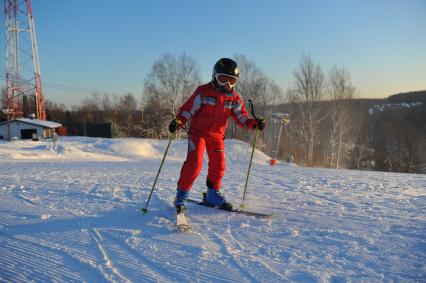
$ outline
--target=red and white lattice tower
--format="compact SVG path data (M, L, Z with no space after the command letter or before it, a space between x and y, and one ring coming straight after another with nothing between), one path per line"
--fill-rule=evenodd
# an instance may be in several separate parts
M39 60L36 40L34 23L31 0L4 0L6 51L6 92L7 106L14 118L21 117L27 117L34 113L37 119L46 120L45 103L42 90Z

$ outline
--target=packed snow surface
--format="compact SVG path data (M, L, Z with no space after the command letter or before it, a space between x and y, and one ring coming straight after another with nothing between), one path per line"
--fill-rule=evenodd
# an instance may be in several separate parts
M168 141L132 139L60 138L55 149L49 140L37 142L28 141L0 142L0 281L17 282L231 282L426 282L426 175L305 168L280 164L272 167L268 165L269 157L256 151L245 202L247 209L263 212L274 212L276 217L270 221L191 204L188 205L188 216L193 230L189 233L178 233L175 227L175 211L172 204L181 166L185 158L187 145L185 140L173 141L146 215L142 213ZM226 143L227 171L224 180L224 192L235 205L240 205L251 149L249 144L229 139ZM203 169L190 195L199 199L205 185L207 157Z

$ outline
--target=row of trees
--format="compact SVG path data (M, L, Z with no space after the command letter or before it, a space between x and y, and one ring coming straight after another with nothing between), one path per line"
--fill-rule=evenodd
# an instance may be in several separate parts
M355 88L351 85L350 74L343 68L333 67L326 75L319 65L314 63L310 56L305 55L301 58L298 69L294 70L294 81L287 91L287 104L282 106L282 111L290 113L292 123L288 125L285 132L284 145L287 141L287 150L297 156L296 160L310 166L319 165L337 168L345 166L344 161L349 154L348 144L353 143L354 126L358 118L351 110Z
M250 98L255 102L257 115L265 117L268 121L268 127L261 133L259 149L269 154L278 147L277 157L284 160L288 154L293 155L295 162L309 166L323 166L335 168L347 168L415 172L423 172L426 161L416 156L426 156L426 141L424 124L419 121L424 113L414 111L424 111L425 103L420 108L404 110L399 109L374 115L368 114L368 109L375 101L354 100L355 89L352 85L350 75L344 68L333 67L326 72L308 55L303 55L293 74L293 80L285 92L276 83L268 78L258 66L243 55L237 55L233 58L238 62L240 69L240 78L236 88L245 99ZM168 138L167 125L176 114L180 105L191 95L197 86L201 84L200 72L195 59L184 53L178 56L166 54L154 62L144 84L143 96L140 100L130 93L120 96L109 94L94 93L78 106L67 107L48 101L46 106L48 118L70 126L74 123L102 123L109 122L115 125L116 137L131 137ZM276 145L279 124L271 118L275 112L288 113L292 121L284 127L280 144ZM250 141L252 133L239 128L230 120L227 137Z
M143 131L141 126L142 122L142 110L138 101L133 94L128 93L123 96L94 93L89 97L85 98L79 106L73 106L69 109L63 104L58 104L48 100L46 103L47 115L47 119L60 122L67 127L73 127L73 124L78 123L86 124L87 123L112 123L116 129L115 137L126 137L143 136Z

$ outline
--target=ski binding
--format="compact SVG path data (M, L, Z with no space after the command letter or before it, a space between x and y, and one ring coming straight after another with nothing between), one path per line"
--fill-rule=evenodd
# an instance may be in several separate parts
M191 230L191 228L187 221L185 217L185 214L182 212L177 214L177 218L176 226L178 231L181 232L187 232Z

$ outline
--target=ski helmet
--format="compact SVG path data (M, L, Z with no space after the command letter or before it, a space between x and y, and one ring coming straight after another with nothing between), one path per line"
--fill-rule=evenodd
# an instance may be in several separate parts
M227 92L231 91L237 82L239 75L239 69L237 64L234 60L227 58L221 58L215 63L213 70L213 81L216 87L222 91Z

